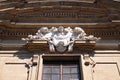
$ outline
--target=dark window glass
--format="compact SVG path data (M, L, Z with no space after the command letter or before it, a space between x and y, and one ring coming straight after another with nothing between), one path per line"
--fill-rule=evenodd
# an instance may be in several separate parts
M60 74L60 66L52 66L52 73Z
M52 78L52 80L60 80L60 75L56 74L54 75L53 73Z
M69 75L64 74L63 76L63 80L70 80L71 78L71 76Z
M50 76L51 78L51 76L47 74L44 74L43 76L43 80L51 80Z
M44 67L44 72L42 73L51 73L51 68L49 67Z
M80 75L79 68L80 70L79 65L79 64L75 62L70 62L60 61L54 62L56 61L51 61L47 62L49 61L44 61L43 72L43 80L80 80Z

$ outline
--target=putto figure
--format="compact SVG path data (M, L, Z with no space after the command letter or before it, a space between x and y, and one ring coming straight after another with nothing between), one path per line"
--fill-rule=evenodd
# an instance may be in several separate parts
M71 27L64 28L63 26L59 26L57 29L57 27L53 27L50 29L49 29L46 27L44 27L40 28L36 34L37 35L28 35L28 38L23 38L21 39L29 41L34 40L47 40L49 45L49 48L51 52L55 52L57 50L58 52L62 52L66 51L70 52L73 51L73 46L75 41L78 40L97 40L100 38L97 38L92 35L87 36L85 32L82 28L78 27L76 27L73 29L69 28Z

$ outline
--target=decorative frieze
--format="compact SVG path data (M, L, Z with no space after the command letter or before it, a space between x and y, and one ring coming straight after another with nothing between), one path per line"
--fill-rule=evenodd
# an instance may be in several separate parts
M2 31L0 34L1 35L14 36L25 36L34 34L34 32L17 32L13 31L15 32L9 31Z
M105 18L110 16L103 14L97 14L95 15L94 13L90 12L86 14L84 12L84 14L80 12L78 11L80 10L76 10L70 11L72 10L65 10L67 11L63 10L44 10L46 11L42 10L38 12L34 12L30 14L31 13L27 13L19 14L18 15L16 14L17 15L12 14L0 14L0 17L4 19L6 17L7 19L7 16L10 20L12 17L15 18L13 17L18 18L45 18L43 17L51 18L55 18L57 17L60 18L58 17L63 18ZM89 15L90 14L92 15Z
M39 27L46 26L44 22L44 25L40 24L30 25L30 27L35 27L33 31L33 28L28 28L29 23L24 26L26 26L26 29L22 30L22 27L25 25L23 24L21 22L21 28L19 29L16 24L16 27L18 28L15 29L11 27L10 28L8 27L4 29L5 26L1 26L0 37L1 39L5 39L6 38L7 40L8 36L10 38L14 38L15 39L19 38L19 39L23 37L27 37L27 35L31 35L35 34L36 30L35 28L37 27L35 26ZM120 39L118 36L120 35L120 33L119 28L113 28L115 29L110 28L109 30L107 29L101 29L99 28L95 29L89 25L88 24L89 27L86 26L88 25L84 25L84 28L86 32L88 35L92 35L106 39ZM54 25L52 24L47 24L49 27L50 28L53 26L57 27L60 25L56 24ZM74 24L68 25L64 24L64 26L69 26L73 28L76 26L75 24L73 25ZM80 26L79 23L78 25ZM90 29L88 28L91 27ZM5 36L7 37L2 37ZM27 29L27 33L26 31Z

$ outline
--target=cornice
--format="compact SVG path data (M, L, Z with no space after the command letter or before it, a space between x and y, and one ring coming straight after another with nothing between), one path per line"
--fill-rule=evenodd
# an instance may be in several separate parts
M118 14L119 14L120 10L118 9L109 9L103 8L89 7L90 6L86 7L82 7L84 6L79 7L69 6L59 6L55 7L50 6L46 6L42 7L36 7L38 8L33 7L29 8L31 7L21 9L17 9L13 8L12 7L7 9L8 8L4 9L1 9L0 12L2 14L6 14L12 16L14 16L18 14L21 15L27 14L36 13L36 12L41 13L42 10L42 13L46 12L44 13L50 12L48 13L53 12L51 13L56 12L60 12L58 13L62 12L66 12L66 11L70 13L71 12L76 11L74 12L79 12L81 15L82 13L88 15L89 15L90 12L91 16L92 14L96 15L94 14L98 15L96 14L100 15L109 14L107 13L111 14L109 13L113 14L111 13ZM89 13L85 13L86 11Z
M64 25L64 27L66 27L71 26L69 27L73 28L77 26L80 26L81 27L85 30L87 34L92 35L96 35L94 36L101 37L103 39L120 39L118 36L120 35L120 23L118 22L114 22L111 24L98 24L82 23L68 23L70 24L66 23L67 24L63 23L40 23L32 25L28 24L14 24L13 26L13 23L10 27L8 24L2 25L1 24L0 30L1 28L0 33L0 38L3 39L8 39L6 38L13 39L19 39L23 37L27 37L27 35L34 34L35 34L36 31L40 28L46 26L49 28L54 27L52 26L57 27L60 25Z
M5 43L3 39L0 43L0 51L8 51L9 54L9 51L17 50L15 51L27 50L27 46L30 50L30 48L35 49L36 46L38 46L37 49L41 49L39 48L41 45L42 48L46 46L47 49L49 49L47 42L43 41L42 42L36 41L34 41L30 43L26 44L24 41L24 44L21 40L17 41L11 41L13 40L6 42L5 40ZM103 40L97 41L96 44L93 49L97 50L98 54L100 52L101 53L105 53L103 52L108 53L110 53L106 51L109 50L107 51L112 50L110 51L118 50L119 52L120 48L120 42L119 44L120 39L118 40L111 40L113 41L109 40L104 40L106 41ZM76 49L76 48L80 50L81 48L82 50L81 46L84 45L85 48L85 41L80 41L83 43L79 44L80 43L76 42L75 45L74 49ZM90 44L88 46L89 49L89 46L93 46ZM33 45L35 47L32 47ZM31 47L29 47L30 45ZM38 43L40 44L37 44Z
M41 48L42 50L41 51L45 52L43 51L46 51L44 50L49 51L49 48L47 42L41 42L37 41L39 42L33 42L32 44L32 42L28 44L16 44L18 43L14 44L8 44L10 45L6 44L3 44L3 42L1 46L0 44L0 53L21 53L21 51L26 51L24 52L30 53L29 51L33 51L31 53L33 53L35 51L39 52L40 50ZM79 51L88 50L86 49L90 50L94 50L95 48L95 53L102 54L110 54L115 53L113 54L118 53L119 55L120 51L120 46L118 42L118 44L116 43L117 44L113 43L107 43L107 45L104 41L104 43L96 43L95 47L91 42L91 44L89 43L85 43L85 41L83 41L79 43L77 42L76 42L74 47L74 51L77 51L75 50Z
M38 8L40 9L34 9L18 10L2 11L0 13L1 13L0 16L2 23L6 22L15 25L13 24L20 23L108 23L113 21L111 20L117 20L115 19L119 20L120 18L119 13L120 11L114 11L109 13L109 11L105 9L99 9L101 10L92 8L91 9L87 8L78 8L78 9L71 7L73 8L60 8L42 9Z
M50 28L54 26L56 27L60 25L69 26L73 28L76 26L79 26L85 29L86 33L91 34L97 36L103 37L103 39L119 39L120 33L120 7L120 3L115 1L110 0L109 2L106 0L98 0L94 3L87 3L75 1L52 1L53 2L47 1L40 1L28 0L24 1L24 0L21 2L21 0L9 0L11 1L5 0L7 1L1 1L0 4L0 38L3 39L8 39L6 38L13 39L20 39L21 37L25 37L29 34L35 34L36 30L40 28L46 26Z
M105 7L110 7L117 8L115 7L119 5L119 2L111 0L110 1L104 0L66 0L68 1L64 0L56 0L58 1L54 0L49 1L51 0L11 0L9 1L1 1L0 3L3 8L10 7L12 6L13 8L13 6L17 8L29 7L44 6L44 5L49 6L60 6L58 5L63 6L81 6L81 4L86 5L93 6L97 4L100 5L98 4L105 5L101 7L107 6ZM108 6L111 5L113 6ZM117 5L114 5L115 4Z
M70 26L74 28L75 26L79 26L85 29L107 29L112 30L119 29L120 27L119 28L120 24L120 20L114 20L111 22L105 22L101 23L103 22L88 23L89 22L85 23L33 23L35 22L29 23L24 23L26 22L22 23L16 22L5 21L1 21L0 24L0 29L3 30L9 30L10 31L11 30L12 32L12 29L21 31L22 29L24 31L26 29L31 30L31 29L35 30L38 29L43 26L48 26L46 27L50 28L54 26L64 25L66 28L66 26Z

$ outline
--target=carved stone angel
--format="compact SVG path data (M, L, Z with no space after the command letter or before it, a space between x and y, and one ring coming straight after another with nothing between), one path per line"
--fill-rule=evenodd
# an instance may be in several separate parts
M97 40L100 38L97 38L92 35L87 36L83 29L79 27L74 27L76 28L72 29L69 27L65 28L62 26L57 27L59 28L53 27L50 29L47 28L49 27L43 27L38 30L36 34L37 35L28 35L28 38L23 38L23 40L31 41L32 40L47 40L49 45L49 48L51 52L55 52L56 50L60 52L62 52L66 51L71 52L73 49L73 47L75 40Z
M72 39L77 40L84 40L86 35L86 34L83 29L79 27L75 27L73 31Z

